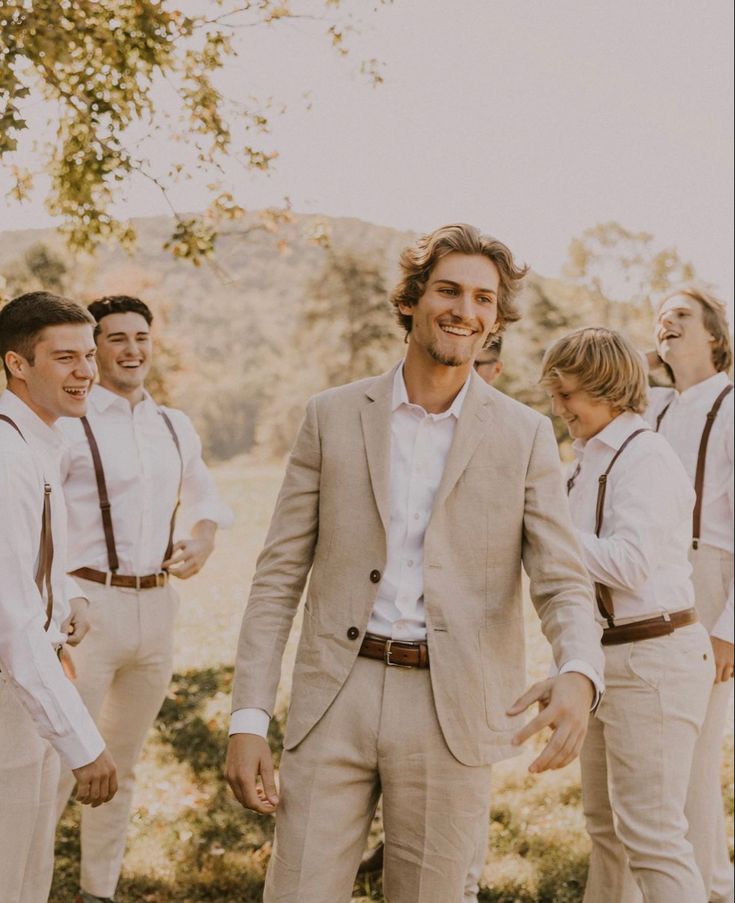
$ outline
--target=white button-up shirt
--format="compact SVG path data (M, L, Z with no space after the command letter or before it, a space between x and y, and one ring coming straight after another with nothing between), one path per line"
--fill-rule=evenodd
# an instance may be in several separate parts
M420 406L409 402L401 364L394 377L391 423L390 490L391 509L387 540L387 558L372 614L367 627L368 632L398 640L415 641L427 638L423 596L423 555L424 537L469 384L468 379L447 411L437 414L429 413Z
M81 595L74 581L67 577L65 565L67 533L66 512L59 476L59 459L64 445L60 430L48 426L22 401L9 390L0 394L0 411L15 422L23 434L23 438L6 422L0 421L0 632L0 678L11 682L42 736L54 746L68 767L76 768L94 761L104 749L104 742L72 683L64 675L54 648L67 640L60 626L70 616L69 599ZM51 486L51 507L54 553L51 580L54 601L52 618L48 631L44 630L47 600L43 598L35 583L39 552L45 481Z
M394 376L391 414L390 491L391 509L387 540L386 563L366 632L401 641L421 641L426 639L426 625L423 594L424 584L423 563L425 534L469 385L471 374L447 411L437 414L427 412L424 408L409 401L401 363ZM230 733L255 733L265 737L269 722L269 715L261 709L241 709L233 712ZM602 687L602 680L587 663L574 660L564 664L559 672L577 671L586 675L596 686L598 697Z
M617 450L634 431L649 426L640 415L628 412L617 417L594 437L586 441L576 440L572 446L581 466L569 496L572 519L582 546L584 562L593 580L610 588L616 621L641 618L692 607L694 600L688 552L691 541L691 519L695 496L687 474L673 449L662 437L649 430L633 439L612 467L608 478L600 537L595 536L596 506L599 476L604 473Z
M733 554L734 538L733 519L735 512L733 481L733 452L734 400L735 392L731 391L721 405L709 438L705 470L700 542ZM730 381L725 373L719 373L679 393L675 389L654 388L650 390L646 419L655 428L656 419L666 405L671 403L661 423L659 431L675 449L693 485L695 479L698 450L707 415L717 397ZM731 581L726 607L712 630L712 635L733 643L733 584ZM691 540L691 522L689 527Z
M115 543L121 575L145 575L160 571L168 542L171 516L175 506L181 470L181 463L172 437L153 399L146 393L144 399L132 408L126 399L98 385L91 390L87 418L99 448L110 502ZM69 445L62 461L62 477L69 515L70 534L68 570L87 567L103 571L110 570L99 505L99 496L89 444L79 418L62 418L58 423ZM189 418L181 411L165 408L179 439L183 461L180 518L190 525L207 518L224 528L232 523L233 515L220 501L211 476L202 459L200 440Z

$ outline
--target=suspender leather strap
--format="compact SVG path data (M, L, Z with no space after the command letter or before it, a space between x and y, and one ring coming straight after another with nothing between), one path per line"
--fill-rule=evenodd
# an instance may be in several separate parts
M42 516L37 568L34 580L42 599L45 585L46 591L46 619L43 630L48 630L51 622L53 611L53 592L51 578L54 553L53 540L51 525L51 485L44 480L44 492ZM13 420L4 414L0 414L0 418L14 428L24 442L26 441L21 430Z
M173 425L169 417L162 408L159 408L159 413L163 419L171 435L178 454L180 466L179 485L178 485L176 502L171 517L169 535L166 551L164 557L164 561L168 560L171 556L173 552L173 539L177 514L180 506L182 484L183 482L183 457L179 440Z
M720 408L725 398L733 388L732 384L728 384L717 397L706 417L705 424L700 441L697 460L694 485L696 496L696 500L693 512L692 547L697 550L701 534L701 518L703 502L705 469L707 448L711 431ZM670 406L670 401L660 413L657 418L656 431L658 431L662 421Z
M116 550L111 512L111 504L109 500L104 471L98 445L88 420L86 416L82 416L81 421L90 449L95 475L108 560L109 571L113 573L119 569L119 562Z
M693 536L692 545L694 549L698 548L701 532L701 516L702 512L705 468L707 448L711 431L718 412L725 398L733 388L732 384L728 384L717 397L711 409L706 416L706 420L699 447L695 476L695 484L696 500L693 513Z
M108 494L102 461L98 445L86 416L80 419L90 448L94 468L108 559L109 572L115 573L119 567L119 561L116 549L111 513L111 505ZM169 534L164 560L169 560L173 550L173 540L176 518L180 504L181 491L183 480L183 458L179 440L174 427L169 417L161 407L158 410L173 440L179 459L180 471L176 502L171 516Z
M648 431L648 428L641 428L630 434L615 453L604 473L598 479L598 490L596 504L595 536L599 537L603 521L604 503L606 494L607 478L615 463L629 443L640 434ZM610 627L614 627L614 607L610 590L606 585L595 582L595 593L598 610ZM571 492L582 465L578 464L573 476L567 481L567 493Z

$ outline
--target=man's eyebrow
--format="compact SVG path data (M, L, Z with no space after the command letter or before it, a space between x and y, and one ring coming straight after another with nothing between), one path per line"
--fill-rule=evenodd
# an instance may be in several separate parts
M438 277L431 281L434 283L444 283L450 285L454 287L460 287L460 284L453 280L441 277ZM478 288L474 290L481 293L491 294L496 295L497 291L491 288Z
M124 331L117 331L115 332L111 332L106 334L106 338L124 337L128 334ZM140 330L136 332L136 336L149 336L150 332L146 330Z

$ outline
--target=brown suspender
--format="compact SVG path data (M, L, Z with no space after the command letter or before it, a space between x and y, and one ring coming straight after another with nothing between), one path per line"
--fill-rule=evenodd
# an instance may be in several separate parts
M595 535L599 538L603 521L604 503L606 494L607 478L617 460L624 450L633 439L640 434L650 430L646 428L641 428L630 434L615 453L604 473L599 476L596 506ZM595 592L598 609L610 627L614 627L614 607L609 587L595 582ZM573 476L568 482L568 492L571 491L581 466L578 466Z
M119 565L114 536L111 512L111 505L108 494L103 466L97 442L90 425L86 417L82 417L81 420L90 449L93 463L98 492L99 502L107 551L109 570L114 573L118 570ZM179 459L180 473L176 502L171 517L168 541L163 561L170 559L173 549L173 540L176 518L180 504L180 498L183 479L183 458L179 440L172 423L170 419L163 409L159 407L158 411L171 434Z
M169 559L173 552L173 539L176 519L180 503L181 491L183 480L183 457L178 437L170 419L163 409L159 407L159 413L163 419L170 433L176 448L179 457L180 467L180 475L176 503L171 515L169 535L164 561Z
M697 550L701 534L701 519L704 490L704 479L707 449L711 431L720 408L725 398L733 388L732 384L728 384L717 397L707 415L699 446L695 475L694 485L696 496L696 500L693 512L692 547ZM656 423L656 431L658 431L662 421L670 406L670 401L658 415Z
M54 553L53 540L51 525L51 485L44 480L44 493L41 528L39 544L38 561L35 577L35 582L42 599L45 584L47 601L46 610L46 619L43 630L48 630L51 622L53 610L53 592L51 578ZM0 419L6 422L15 429L22 439L26 441L20 429L12 419L4 414L0 414Z
M104 472L98 445L86 416L82 416L81 421L90 449L96 481L104 534L108 559L108 569L114 573L119 569L119 562L116 550L111 512L111 504L109 500Z

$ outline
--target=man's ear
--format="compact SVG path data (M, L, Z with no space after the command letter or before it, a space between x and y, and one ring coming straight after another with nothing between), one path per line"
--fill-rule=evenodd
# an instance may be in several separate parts
M14 351L8 351L5 355L4 361L12 378L20 379L25 381L25 371L30 365L26 359L21 355Z
M398 309L402 315L413 317L413 306L408 304L405 302L399 302Z

